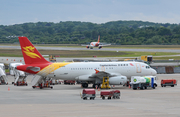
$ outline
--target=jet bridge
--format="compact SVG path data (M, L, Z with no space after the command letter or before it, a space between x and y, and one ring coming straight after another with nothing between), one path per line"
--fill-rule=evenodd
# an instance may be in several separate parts
M0 85L5 84L7 85L8 83L7 76L6 78L5 70L3 70L1 63L0 65Z

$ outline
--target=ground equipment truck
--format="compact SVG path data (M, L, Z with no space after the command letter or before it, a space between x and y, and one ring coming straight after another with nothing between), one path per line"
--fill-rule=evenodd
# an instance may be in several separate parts
M150 87L154 89L156 89L154 88L158 86L157 85L156 78L157 80L156 76L132 76L131 79L131 84L130 82L132 89L137 90L135 89L140 89L143 90L148 88L146 87Z
M177 85L177 80L173 79L162 79L161 82L161 87L164 87L169 86L174 87L174 85Z

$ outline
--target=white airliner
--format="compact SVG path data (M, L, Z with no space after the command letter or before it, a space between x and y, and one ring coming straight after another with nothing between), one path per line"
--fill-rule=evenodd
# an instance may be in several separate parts
M42 76L56 79L71 80L76 80L83 81L82 84L83 87L88 87L88 82L92 82L94 88L97 84L99 87L102 82L104 76L109 77L109 81L110 85L123 85L127 82L127 78L131 78L129 77L134 76L156 75L157 72L148 65L144 63L138 62L66 62L54 63L50 62L45 59L44 58L32 44L28 39L27 37L19 37L19 40L25 63L25 65L23 65L17 66L17 69L25 72Z
M83 45L81 46L86 46L86 48L94 49L92 48L94 47L98 47L100 49L104 46L108 46L112 44L106 44L100 43L100 34L98 37L98 42L91 42L90 45Z

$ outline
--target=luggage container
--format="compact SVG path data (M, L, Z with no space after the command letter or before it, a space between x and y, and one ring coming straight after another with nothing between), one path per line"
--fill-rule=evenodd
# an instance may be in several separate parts
M120 92L121 91L117 90L112 91L114 92L113 97L113 99L120 99Z
M173 79L162 79L161 82L161 87L164 87L169 86L174 87L174 85L177 85L177 80Z
M94 100L96 96L96 93L94 89L83 89L82 94L82 98L83 100L87 100L88 97L91 101L91 99Z
M108 98L106 99L111 99L113 97L114 93L114 91L101 91L100 95L103 100L105 99L106 96Z

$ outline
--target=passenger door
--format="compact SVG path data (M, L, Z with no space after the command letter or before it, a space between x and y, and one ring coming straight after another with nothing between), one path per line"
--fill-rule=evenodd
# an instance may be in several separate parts
M136 63L136 71L137 73L141 73L141 64L140 63Z

